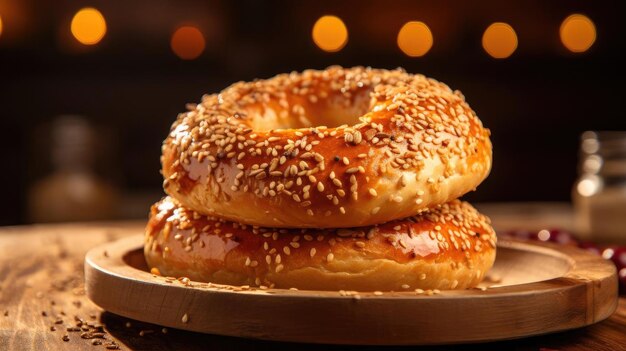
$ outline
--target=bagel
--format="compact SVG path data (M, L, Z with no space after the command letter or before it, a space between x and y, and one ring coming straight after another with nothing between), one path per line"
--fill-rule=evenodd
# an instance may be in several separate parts
M144 253L149 267L165 276L186 277L195 281L240 286L244 285L313 290L399 291L418 289L463 289L476 286L494 262L496 237L488 219L467 203L456 200L430 209L416 216L375 226L345 229L270 229L229 222L219 218L205 216L181 206L174 200L168 197L153 205L146 231Z
M189 111L179 115L163 145L161 161L165 192L187 207L201 213L251 225L288 228L329 228L367 226L414 215L424 209L451 201L476 188L486 177L491 169L492 153L489 134L461 94L432 79L407 73L401 69L391 70L331 67L323 71L309 70L300 73L282 74L270 79L236 83L217 94L204 96L200 104L189 106Z

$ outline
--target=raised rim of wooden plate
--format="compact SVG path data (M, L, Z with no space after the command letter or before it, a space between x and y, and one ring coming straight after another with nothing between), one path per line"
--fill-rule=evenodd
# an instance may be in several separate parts
M536 282L490 288L484 291L478 289L446 291L430 296L418 295L414 292L361 293L349 295L334 291L317 291L241 288L193 282L188 286L133 267L126 261L132 256L136 257L143 244L143 236L137 235L102 245L88 251L85 260L86 295L95 303L104 309L121 316L174 328L214 334L267 340L315 343L373 345L445 344L503 340L544 334L586 326L605 319L615 311L618 301L616 269L613 264L596 255L573 247L542 243L500 240L498 248L532 252L568 260L569 270L563 276Z

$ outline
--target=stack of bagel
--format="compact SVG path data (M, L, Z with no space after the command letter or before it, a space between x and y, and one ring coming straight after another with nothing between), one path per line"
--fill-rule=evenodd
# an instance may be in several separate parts
M319 290L394 291L422 289L462 289L477 286L495 260L496 237L488 218L458 197L474 189L489 175L492 155L489 133L459 91L453 91L443 83L401 70L335 67L280 75L269 79L235 83L218 94L206 95L199 104L188 105L188 111L179 115L162 147L163 188L168 195L152 207L146 231L145 254L148 265L158 274L220 284Z

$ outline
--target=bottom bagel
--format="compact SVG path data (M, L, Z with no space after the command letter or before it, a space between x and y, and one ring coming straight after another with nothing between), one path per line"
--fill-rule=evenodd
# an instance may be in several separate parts
M463 289L476 286L494 263L496 236L488 218L467 203L456 200L423 212L415 216L374 226L348 229L272 229L240 224L202 215L182 207L171 198L167 197L152 206L146 232L144 253L148 265L166 276L185 277L197 281L231 285L244 285L313 290L399 291L411 289Z

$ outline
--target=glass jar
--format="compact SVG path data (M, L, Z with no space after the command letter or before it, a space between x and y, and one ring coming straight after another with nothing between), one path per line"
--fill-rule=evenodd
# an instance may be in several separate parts
M626 243L626 132L618 131L587 131L581 135L579 170L579 177L573 188L573 201L575 210L577 230L582 238L605 243Z

